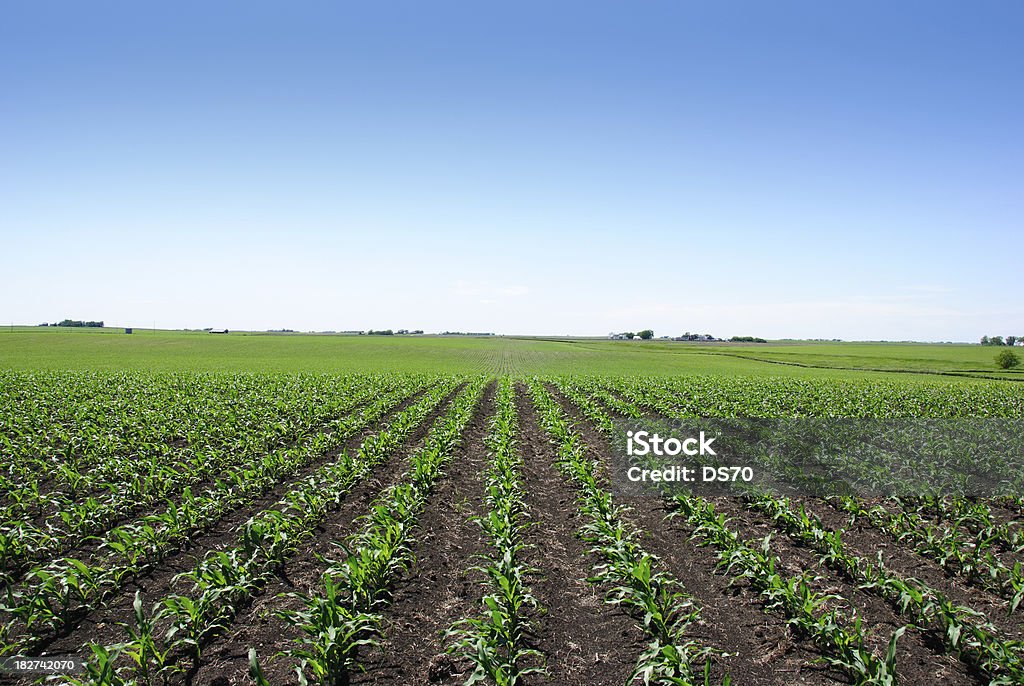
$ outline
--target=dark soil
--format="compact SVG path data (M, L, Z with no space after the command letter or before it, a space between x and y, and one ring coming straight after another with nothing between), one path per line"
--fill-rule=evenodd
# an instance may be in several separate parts
M676 524L664 521L669 512L661 498L649 496L630 499L625 517L642 535L642 546L662 560L663 567L679 580L701 610L699 627L692 638L728 656L715 659L713 666L714 682L719 684L726 673L738 684L774 685L793 684L830 684L843 677L810 663L821 656L813 644L793 636L780 613L763 613L760 596L746 584L732 584L728 576L718 570L718 557L713 551L688 540L689 531ZM608 465L608 442L578 411L575 406L552 388L548 389L572 420L593 455L606 458L602 464Z
M490 459L483 441L488 431L488 418L493 415L496 385L491 383L463 437L462 444L450 463L417 524L414 565L393 589L392 605L386 610L383 637L379 646L367 652L364 659L365 673L353 675L352 684L389 684L464 683L464 665L446 653L451 641L445 637L446 631L461 618L479 616L483 591L482 576L470 569L480 563L479 556L489 552L480 526L471 519L486 512L482 499L484 484L482 477Z
M646 645L642 631L632 619L621 610L604 602L603 591L586 580L592 575L595 558L589 554L575 532L585 523L577 508L577 490L555 467L557 454L538 421L538 417L524 389L517 390L517 406L520 422L520 450L524 461L523 480L531 517L537 524L528 531L527 540L533 546L527 563L541 572L531 588L545 612L539 617L537 628L538 641L536 646L546 657L547 678L533 678L527 683L548 683L570 686L622 685L635 666L637 658Z

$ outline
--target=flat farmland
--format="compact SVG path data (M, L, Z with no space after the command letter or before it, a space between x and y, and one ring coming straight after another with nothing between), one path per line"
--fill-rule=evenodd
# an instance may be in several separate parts
M1022 380L1024 369L1000 370L993 360L998 348L961 344L834 343L740 344L721 343L705 344L664 341L611 341L599 338L432 336L379 336L237 332L221 335L198 331L137 330L129 336L120 329L86 329L13 327L0 329L0 368L27 370L303 372L352 373L371 371L550 375L595 374L619 376L699 374L729 376L768 376L901 379L908 384L938 376L948 380L976 378Z
M0 371L3 500L0 515L1 650L4 656L75 656L88 662L85 671L50 678L60 683L117 684L535 684L716 683L750 684L1019 683L1024 680L1021 459L1018 442L999 459L999 481L985 497L923 489L912 479L882 498L828 490L790 466L766 458L753 466L801 482L800 496L753 484L713 494L668 490L631 498L620 493L616 453L626 422L707 418L814 417L976 419L1024 419L1024 395L1018 383L917 374L818 375L799 367L794 374L522 374L525 365L551 364L550 341L484 341L505 346L483 366L507 364L506 373L371 372L318 374L181 371ZM841 469L870 479L874 465L845 454L834 456ZM7 674L17 684L45 677ZM953 457L936 447L936 461Z

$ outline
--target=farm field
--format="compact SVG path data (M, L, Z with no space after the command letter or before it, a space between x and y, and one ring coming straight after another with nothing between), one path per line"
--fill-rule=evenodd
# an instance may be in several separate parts
M924 464L904 464L882 449L886 471L852 453L832 456L836 467L863 480L897 485L882 497L829 488L820 479L764 454L756 467L781 479L710 494L673 489L626 497L617 487L616 451L626 422L771 417L956 420L1024 420L1024 388L1019 383L929 375L838 372L772 365L772 376L754 362L727 359L704 374L602 373L567 375L529 369L559 363L551 341L467 341L466 351L490 344L477 371L393 371L317 374L180 371L0 371L0 440L4 497L0 505L1 656L75 655L88 658L88 671L55 680L72 684L461 684L466 683L665 684L1012 684L1024 682L1024 492L1021 444L1015 438L998 458L936 445ZM987 495L926 490L914 478L892 479L890 474L927 472L939 464L999 475ZM611 353L595 341L609 368L630 369L622 355L676 356L670 352ZM441 351L435 364L450 364L448 339L422 339ZM390 341L375 351L382 361L404 344ZM784 478L800 486L795 492L776 487Z
M1024 372L1016 369L1000 370L993 365L994 354L1000 349L976 345L895 343L809 343L795 342L788 345L766 345L738 347L722 351L732 356L755 360L823 369L855 369L917 373L926 372L950 375L980 375L1012 379L1024 379Z
M653 340L640 342L577 338L360 336L232 332L227 335L213 335L205 332L136 330L131 336L119 329L71 329L17 327L0 329L0 368L31 370L91 370L289 372L356 373L368 371L550 375L581 373L615 375L655 375L694 374L855 378L888 378L896 372L907 384L937 376L949 379L970 378L1024 380L1024 370L999 370L993 361L996 349L974 345L854 343L792 343L783 345L697 344Z

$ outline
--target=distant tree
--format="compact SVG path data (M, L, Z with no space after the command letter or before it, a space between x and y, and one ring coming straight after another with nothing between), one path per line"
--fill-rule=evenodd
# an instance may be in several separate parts
M651 340L654 336L654 331L650 329L645 329L638 333L641 339L646 340Z
M54 326L71 327L82 327L101 328L105 325L103 321L86 321L65 319L60 322L52 325Z
M1018 366L1020 363L1020 359L1017 354L1010 350L1002 350L995 357L997 365L1002 369L1009 369Z
M1001 346L1006 345L1002 336L993 336L990 340L990 344L994 346Z
M982 346L986 346L991 345L990 339L987 335L983 335L981 338L980 343Z
M1015 346L1018 340L1018 337L1013 335L1007 335L1005 341L1007 346Z
M635 332L623 332L623 334L622 334L626 339L630 339L630 340L635 336Z

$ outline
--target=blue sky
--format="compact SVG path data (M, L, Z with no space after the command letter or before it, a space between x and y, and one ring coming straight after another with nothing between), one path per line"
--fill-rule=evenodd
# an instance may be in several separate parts
M516 2L248 3L14 2L0 8L0 228L6 250L0 322L34 323L72 317L136 326L325 329L400 328L484 330L508 333L591 334L651 327L658 335L700 330L718 335L975 341L981 334L1024 334L1019 262L1023 212L1024 6L1016 2L708 2Z

